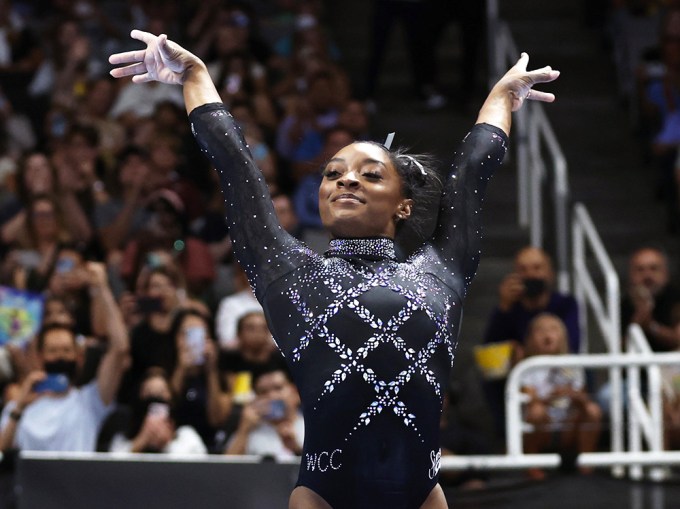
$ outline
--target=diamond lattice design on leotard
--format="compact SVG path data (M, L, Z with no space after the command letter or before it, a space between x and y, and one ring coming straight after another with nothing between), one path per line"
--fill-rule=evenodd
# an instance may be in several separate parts
M320 276L337 297L319 313L312 313L298 290L294 288L288 289L287 294L302 316L306 327L297 347L293 351L293 362L299 362L313 337L322 339L338 357L338 367L324 385L318 401L332 393L337 385L341 384L353 373L360 373L364 381L374 389L375 397L358 417L357 422L348 436L361 426L369 425L372 418L386 410L391 410L409 427L421 435L416 424L416 417L399 397L400 390L416 375L423 376L441 400L441 390L434 373L428 366L428 362L441 344L446 345L449 358L453 362L453 346L447 337L450 300L447 296L444 313L437 313L426 302L428 287L419 274L412 271L410 279L417 284L416 292L394 282L394 274L398 265L394 264L391 270L364 274L365 279L354 286L344 289L333 280L332 274L337 274L337 265L332 268L325 266L320 271ZM350 309L374 331L359 349L353 350L327 327L328 321L342 309ZM371 368L364 363L367 356L379 346L385 344L392 345L408 361L408 368L401 371L393 380L381 380ZM375 287L383 287L395 292L405 298L404 306L386 322L375 316L359 302L358 298ZM398 334L399 330L417 311L424 311L434 323L436 332L420 350L411 349ZM346 264L344 260L335 263Z

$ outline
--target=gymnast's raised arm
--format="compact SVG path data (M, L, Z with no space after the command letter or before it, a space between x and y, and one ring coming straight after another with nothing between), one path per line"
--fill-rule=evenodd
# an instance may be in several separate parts
M554 101L555 97L550 93L532 90L534 84L554 81L560 74L549 67L527 72L528 55L524 52L520 59L493 87L481 108L475 125L459 147L451 170L445 183L438 224L434 234L433 245L439 249L458 290L463 293L475 274L479 260L481 233L481 208L488 181L504 156L512 118L512 112L517 111L527 99L548 102Z
M112 69L111 75L117 78L131 76L134 83L153 81L182 86L186 109L196 140L218 171L236 256L248 275L257 295L260 299L269 283L292 269L306 258L309 252L297 240L282 229L276 216L264 178L257 167L238 127L226 109L203 61L187 50L170 40L163 34L158 36L134 29L130 36L146 44L146 48L112 55L108 58L111 64L124 66Z

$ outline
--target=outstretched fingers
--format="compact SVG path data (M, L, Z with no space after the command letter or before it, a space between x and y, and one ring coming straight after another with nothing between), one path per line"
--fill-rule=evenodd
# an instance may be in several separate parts
M109 63L116 65L119 64L126 64L136 62L140 62L144 60L145 50L134 50L125 52L113 54L109 56Z
M525 99L537 101L550 103L555 101L555 94L551 93L539 91L532 89Z
M546 67L529 72L533 84L540 83L547 83L555 80L559 77L560 72L551 68L550 66L546 66ZM555 95L551 93L539 91L532 88L526 98L531 100L543 102L555 102Z
M522 52L520 57L518 61L516 62L515 67L516 68L521 71L526 72L528 66L529 60L529 56L526 52Z
M560 75L560 71L554 70L550 66L546 66L546 67L529 72L534 83L544 83L551 82L557 79Z
M115 68L110 71L111 76L116 78L120 78L128 76L134 76L148 72L146 66L143 62L139 62L125 67Z

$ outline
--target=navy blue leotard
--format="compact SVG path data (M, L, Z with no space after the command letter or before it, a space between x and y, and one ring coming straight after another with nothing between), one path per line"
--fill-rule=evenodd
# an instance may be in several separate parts
M264 180L230 114L219 104L208 104L191 111L190 120L197 141L219 172L235 253L263 307L272 332L289 365L301 397L306 431L298 483L316 492L335 509L419 508L437 483L440 457L439 426L443 393L448 384L466 289L475 274L479 258L481 205L488 180L504 156L507 138L501 130L486 124L477 124L463 141L445 186L438 224L433 237L403 263L397 260L391 238L334 239L323 256L314 252L280 228Z

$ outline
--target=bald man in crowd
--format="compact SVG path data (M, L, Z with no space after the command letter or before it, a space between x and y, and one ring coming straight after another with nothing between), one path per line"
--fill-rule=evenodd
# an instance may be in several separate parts
M622 300L621 312L622 324L622 332L625 336L627 327L632 323L636 323L643 329L652 349L659 352L677 350L680 346L680 327L675 327L680 321L680 291L672 285L668 257L662 249L651 246L644 246L635 250L629 258L628 273L628 289Z
M514 261L514 270L503 279L499 286L498 302L491 314L484 337L484 343L490 343L510 340L517 342L519 347L526 334L529 322L540 313L547 312L557 315L566 325L569 337L569 350L574 353L579 352L580 336L578 321L578 309L576 301L573 296L560 293L554 289L555 275L551 258L544 250L536 247L524 247L516 255Z

